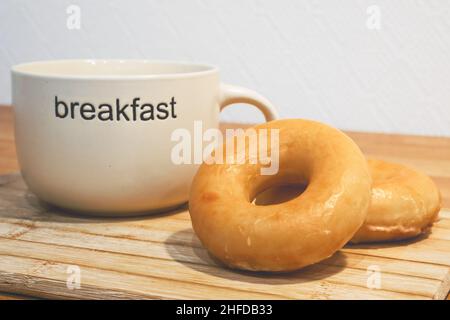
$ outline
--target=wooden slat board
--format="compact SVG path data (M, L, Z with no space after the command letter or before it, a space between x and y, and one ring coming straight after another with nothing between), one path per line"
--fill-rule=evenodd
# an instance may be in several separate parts
M210 257L192 231L188 213L185 207L173 212L145 217L125 219L107 219L80 217L57 211L44 205L26 188L19 174L0 175L0 291L43 297L61 298L123 298L262 299L294 298L299 299L445 299L450 286L450 211L442 210L440 218L429 235L413 241L391 244L347 247L325 261L300 271L288 274L259 274L233 271L225 268ZM71 290L67 288L68 268L74 265L81 269L81 288ZM368 289L367 284L372 270L380 270L380 288Z
M191 231L187 213L183 210L173 213L144 218L125 220L82 219L47 210L38 206L34 197L25 191L17 175L0 178L0 251L7 252L0 255L0 299L37 297L112 298L185 298L282 298L286 297L305 298L442 298L448 290L448 247L450 223L449 210L441 211L442 218L428 238L415 242L381 246L347 248L323 263L288 276L267 276L233 272L218 266L201 247ZM371 133L347 132L356 142L367 156L404 163L423 171L431 176L440 188L444 206L450 209L450 138L429 137ZM0 106L0 174L18 171L18 165L15 152L11 108ZM67 267L75 263L82 269L82 287L78 290L68 290L65 283ZM380 290L366 288L368 266L379 266L382 272L382 286ZM225 124L224 127L242 127L242 124Z

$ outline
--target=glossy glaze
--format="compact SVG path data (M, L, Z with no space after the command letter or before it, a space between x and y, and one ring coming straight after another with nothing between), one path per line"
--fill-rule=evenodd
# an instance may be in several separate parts
M193 228L205 247L215 256L231 267L242 269L264 271L288 271L298 269L329 257L346 243L361 226L365 218L370 200L371 180L366 160L357 146L348 136L338 130L317 122L297 119L289 119L270 122L256 127L256 129L279 129L280 161L280 170L276 176L260 176L260 164L226 164L202 165L196 175L191 189L189 207ZM301 195L281 204L258 206L253 203L254 196L265 189L276 185L308 181L308 187Z
M441 207L441 199L439 191L434 182L426 175L418 171L403 165L379 160L368 160L369 168L372 176L373 182L371 203L366 220L361 228L356 234L351 241L355 243L362 242L370 242L400 240L416 236L427 230L434 221Z

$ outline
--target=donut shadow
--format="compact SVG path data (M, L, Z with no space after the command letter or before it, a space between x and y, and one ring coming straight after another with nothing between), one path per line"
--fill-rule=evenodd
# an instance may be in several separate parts
M338 251L331 257L325 260L320 263L309 266L296 271L284 272L267 272L245 271L231 268L220 261L209 253L201 244L192 229L188 228L174 233L164 241L166 250L173 260L189 268L207 275L233 281L237 281L255 284L280 285L288 285L305 283L319 280L323 280L342 271L346 266L346 259L345 254ZM180 243L179 239L191 239L190 243Z
M372 242L350 243L346 244L344 248L351 249L380 249L393 247L397 247L408 246L413 244L427 239L432 233L432 227L426 231L413 237L405 239L394 240L386 241L387 240L376 242Z

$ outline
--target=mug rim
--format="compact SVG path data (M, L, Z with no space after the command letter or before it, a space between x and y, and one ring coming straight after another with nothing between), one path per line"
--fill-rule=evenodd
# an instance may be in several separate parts
M57 79L62 80L66 79L77 80L135 80L158 79L168 79L189 78L213 74L219 71L218 67L209 64L192 62L187 61L169 60L137 59L57 59L53 60L41 60L22 63L11 66L11 74L34 78ZM147 72L149 73L105 74L88 74L62 73L28 70L38 66L43 66L47 65L51 66L59 65L78 64L96 65L115 64L116 66L122 64L140 64L148 66L153 65L164 65L182 68L193 68L189 71L182 71L155 73Z

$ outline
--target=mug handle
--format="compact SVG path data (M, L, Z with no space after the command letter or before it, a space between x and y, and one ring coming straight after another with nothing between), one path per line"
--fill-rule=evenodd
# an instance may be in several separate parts
M277 111L270 101L261 95L256 92L249 89L237 86L222 83L220 86L220 98L219 100L220 110L223 110L227 106L231 104L240 103L244 103L252 105L258 108L264 115L266 121L270 121L275 120L279 118Z

